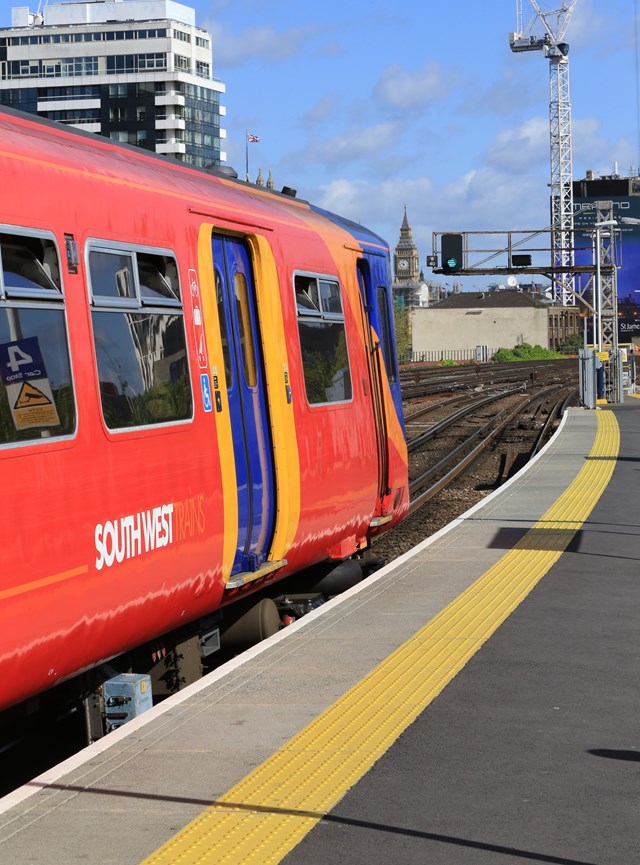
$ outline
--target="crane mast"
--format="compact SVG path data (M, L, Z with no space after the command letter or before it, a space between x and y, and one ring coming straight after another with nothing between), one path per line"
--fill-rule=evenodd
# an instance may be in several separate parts
M530 0L536 15L525 31L522 19L522 0L516 0L516 31L509 36L511 50L515 52L542 50L550 63L550 106L551 228L552 265L557 274L555 278L555 297L564 305L575 305L575 295L573 291L573 277L569 269L574 266L571 108L570 104L568 46L564 39L568 24L577 0L565 0L560 8L543 12L537 0ZM537 20L541 21L545 32L543 36L531 35L531 28Z

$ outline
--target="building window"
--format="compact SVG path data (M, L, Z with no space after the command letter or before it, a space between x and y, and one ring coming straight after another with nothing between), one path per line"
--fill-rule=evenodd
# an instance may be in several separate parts
M306 393L310 405L346 401L352 399L352 389L343 310L339 283L329 278L305 274L296 274L294 280L299 335Z
M111 430L175 422L192 418L193 404L188 365L182 303L175 259L163 251L143 249L126 249L92 244L88 256L92 304L92 320L102 409L106 425Z
M159 69L163 70L166 69L166 54L158 52L154 53L150 53L137 55L137 68L141 70L146 69Z
M13 444L72 434L75 429L76 415L58 253L53 239L46 236L27 235L5 226L0 232L0 445Z
M101 119L100 113L100 109L75 109L56 111L47 111L46 115L49 120L53 120L64 123L71 124L76 124L99 123Z
M134 55L115 55L106 57L107 63L107 74L119 74L136 71L138 67L137 64L137 57Z
M203 77L209 78L210 72L210 64L199 61L196 61L196 75Z

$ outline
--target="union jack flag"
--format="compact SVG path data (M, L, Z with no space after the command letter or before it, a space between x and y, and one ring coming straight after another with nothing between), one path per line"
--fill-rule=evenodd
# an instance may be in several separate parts
M247 133L247 141L250 142L259 142L260 138L256 135Z

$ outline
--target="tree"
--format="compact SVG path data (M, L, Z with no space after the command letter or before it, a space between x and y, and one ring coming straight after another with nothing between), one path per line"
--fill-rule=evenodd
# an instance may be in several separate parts
M403 359L411 350L411 331L409 310L395 298L394 303L394 318L398 359Z

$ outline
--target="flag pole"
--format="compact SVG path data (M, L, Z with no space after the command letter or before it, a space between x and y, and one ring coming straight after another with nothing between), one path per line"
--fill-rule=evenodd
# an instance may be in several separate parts
M245 159L246 175L245 177L246 181L249 181L248 154L248 145L249 135L248 130L245 130Z

